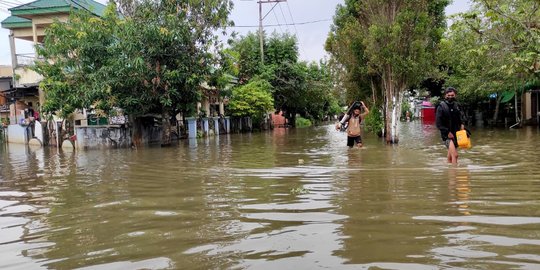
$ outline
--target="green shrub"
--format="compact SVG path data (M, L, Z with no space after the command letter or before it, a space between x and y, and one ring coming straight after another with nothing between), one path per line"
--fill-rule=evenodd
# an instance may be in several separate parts
M441 98L437 97L433 97L431 98L430 98L429 102L433 105L431 106L437 107L440 103L442 100Z
M411 118L412 118L413 113L411 109L410 103L408 101L404 101L402 102L401 113L401 120L406 120L407 111L408 112L409 112Z
M312 122L308 119L298 116L296 119L296 127L308 127L312 125Z
M365 127L368 132L376 133L377 134L383 130L384 124L382 114L378 109L375 109L372 111L365 117L364 122Z

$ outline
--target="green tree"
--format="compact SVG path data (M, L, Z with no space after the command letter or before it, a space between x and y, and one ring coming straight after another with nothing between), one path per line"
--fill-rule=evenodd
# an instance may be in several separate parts
M308 71L306 63L298 63L298 50L296 37L289 34L280 34L274 33L268 38L266 38L265 57L265 75L273 86L273 90L274 103L276 111L281 111L291 125L295 126L296 122L296 115L299 113L304 115L307 104L307 81Z
M261 125L263 118L267 112L273 109L273 100L271 92L272 88L271 84L265 80L255 77L248 83L239 87L233 88L231 97L228 108L230 113L234 116L239 117L252 117L255 126Z
M295 118L297 114L316 120L320 120L331 111L335 112L337 105L334 96L332 95L333 85L330 68L324 63L317 64L313 63L298 62L298 50L296 37L286 34L280 34L274 33L268 37L264 37L264 45L265 61L264 65L260 62L259 41L257 34L250 34L233 40L230 50L237 56L236 61L238 69L239 84L244 84L257 75L271 83L275 109L283 112L289 123L296 123Z
M373 96L377 96L377 91L381 89L384 102L385 130L386 142L395 143L399 141L398 124L403 93L406 89L418 83L433 71L435 64L433 60L445 26L444 9L448 4L447 0L384 1L378 0L347 0L345 5L338 8L335 22L335 26L329 36L326 47L334 57L344 65L352 77L357 76L358 85L359 89L372 89Z
M481 35L485 39L499 43L503 49L509 49L512 57L512 62L507 66L500 68L510 73L526 74L526 76L540 76L540 2L535 0L477 0L477 6L478 10L483 13L486 20L482 26L485 31Z
M445 41L444 40L440 56L449 68L447 83L460 88L460 97L466 99L472 103L487 99L489 94L497 94L498 98L493 120L497 121L499 104L504 92L518 90L538 79L540 74L540 23L540 5L539 1L523 0L513 1L505 0L475 1L472 11L456 16Z
M235 65L238 71L238 80L240 84L244 84L248 82L253 77L262 73L263 71L263 65L260 58L260 51L259 38L257 34L249 32L246 36L238 37L231 42L230 51L229 55L234 56L236 61Z
M47 30L47 34L42 45L37 47L38 54L45 59L49 59L54 61L37 61L34 69L44 77L40 84L46 96L46 101L43 105L44 112L57 114L65 119L77 109L89 108L93 107L107 111L117 105L110 86L103 79L110 61L117 56L109 49L116 41L114 37L116 26L119 22L114 5L109 5L103 18L98 18L87 12L76 12L70 16L68 23L54 22Z
M121 100L131 100L121 105L124 107L131 107L140 113L158 113L162 115L162 121L163 133L162 144L170 144L171 138L170 118L180 111L186 112L199 97L199 85L209 77L210 67L215 64L211 50L218 45L218 39L214 31L229 24L227 17L232 6L229 0L214 1L210 4L200 1L177 1L166 0L157 2L151 1L146 1L139 4L133 16L127 19L120 33L119 53L127 56L119 59L113 66L120 77L124 76L122 82L128 83L117 88L117 93L121 96ZM135 103L132 102L134 88L138 89Z
M298 113L302 114L308 105L307 100L308 97L307 92L308 87L307 82L307 65L304 63L298 63L284 62L280 65L273 66L273 71L269 80L274 89L273 94L276 111L282 111L284 116L288 119L288 123L294 126L296 122L296 116Z
M306 105L305 110L302 114L305 116L318 122L324 120L326 116L339 114L341 110L337 100L332 91L334 82L332 76L330 67L324 62L320 62L319 64L311 63L307 65L307 84L305 96L306 98Z
M212 50L220 45L215 31L230 24L227 17L232 7L231 0L217 0L210 3L203 1L184 1L170 0L154 1L146 0L134 4L129 16L119 19L115 12L116 8L113 3L109 5L107 15L102 19L93 17L87 14L74 14L67 23L56 23L49 31L43 47L38 52L43 56L54 61L41 63L37 70L46 77L43 84L46 89L47 101L46 108L51 112L59 110L65 114L77 108L88 108L91 104L108 109L114 106L121 107L134 116L153 114L161 115L163 131L162 144L167 146L171 141L171 129L170 120L179 111L187 112L199 97L199 85L209 77L209 68L215 65ZM66 78L73 78L66 86Z
M375 103L382 97L380 89L377 89L376 76L370 71L364 51L365 47L362 42L364 37L358 34L358 30L361 26L357 18L359 16L353 1L348 1L345 6L339 5L335 13L334 21L325 44L325 49L330 53L331 57L329 61L329 65L333 71L333 77L337 85L336 96L339 96L341 105L347 105L356 100L368 100L368 96Z

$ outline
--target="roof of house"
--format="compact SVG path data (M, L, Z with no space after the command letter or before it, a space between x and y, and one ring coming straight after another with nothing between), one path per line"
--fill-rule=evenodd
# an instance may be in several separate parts
M31 20L24 17L29 17L33 15L39 15L59 13L68 13L74 9L85 10L97 16L103 16L106 6L93 0L38 0L9 9L12 15L1 22L2 27L9 29L27 27L31 26Z
M9 9L12 15L16 16L25 15L42 14L64 12L69 12L73 8L77 9L86 10L94 14L99 16L103 16L106 6L102 4L92 0L39 0L25 4Z
M2 28L10 29L19 28L25 28L33 26L31 20L15 16L9 16L9 17L2 21L1 24Z

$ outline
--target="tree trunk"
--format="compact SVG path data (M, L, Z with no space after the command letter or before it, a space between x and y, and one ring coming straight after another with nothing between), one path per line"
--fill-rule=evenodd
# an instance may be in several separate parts
M401 104L402 100L401 89L401 85L394 81L392 71L389 67L382 78L383 89L385 90L385 100L384 104L385 122L385 138L387 143L397 144L399 141L399 117L401 113Z
M296 126L296 111L292 112L288 111L286 111L286 116L288 123L287 123L290 127L295 128Z
M519 92L515 91L514 98L515 106L514 104L515 110L515 117L516 125L520 125L518 126L521 127L521 119L523 119L522 114L522 106L518 106L518 93ZM518 110L519 107L519 112Z
M169 111L166 109L164 109L162 115L162 141L161 146L170 146L171 144L171 132L170 115Z
M132 123L132 148L139 149L142 145L142 123L140 118L137 118L132 115L129 115L128 118L129 118L129 122Z
M402 98L399 93L392 93L385 101L385 116L386 114L385 121L385 137L387 143L397 144L399 141L399 126L398 128L399 121L399 117L401 113L401 104Z
M372 96L372 100L374 106L377 102L377 90L375 86L374 79L375 78L371 78L370 82L371 84Z
M56 132L57 132L57 128L55 128L56 122L57 121L51 120L47 120L46 125L47 132L45 133L47 134L44 139L46 142L47 140L48 145L58 147L57 137Z
M496 104L495 111L493 117L493 125L497 125L498 115L499 114L500 102L502 98L502 94L498 93L497 94Z

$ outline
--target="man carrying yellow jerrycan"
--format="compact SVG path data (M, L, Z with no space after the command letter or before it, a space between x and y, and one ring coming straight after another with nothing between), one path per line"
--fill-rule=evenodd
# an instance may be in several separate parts
M465 123L464 115L459 105L456 101L456 97L457 93L456 89L452 87L448 87L444 93L444 99L437 108L436 113L436 127L440 130L442 139L444 142L448 150L447 155L447 159L448 163L457 164L458 155L457 151L457 147L464 148L471 148L470 137L469 139L470 134L465 129L464 123Z

